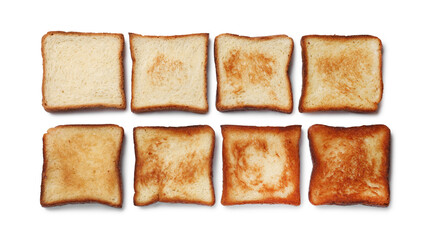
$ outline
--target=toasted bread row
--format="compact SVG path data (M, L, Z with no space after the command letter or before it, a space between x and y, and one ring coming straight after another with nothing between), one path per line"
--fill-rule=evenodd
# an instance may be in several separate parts
M126 109L124 85L124 65L123 61L124 39L123 34L63 32L49 32L42 37L43 75L43 105L46 111L63 111L87 108L111 108ZM311 35L302 37L301 41L303 65L303 85L299 108L299 112L331 111L376 112L382 97L383 90L382 73L382 42L376 37L367 35L357 36L328 36ZM131 111L138 112L165 110L178 110L204 113L208 112L207 89L207 70L209 33L174 36L145 36L129 33L132 64L132 86ZM289 73L289 69L293 48L293 40L285 34L265 37L247 37L230 34L221 34L215 38L214 53L217 81L217 93L216 106L219 111L262 109L291 113L293 109L292 91Z
M313 164L309 192L309 200L313 205L332 204L361 204L379 206L388 206L390 200L389 181L390 149L390 129L383 125L376 125L346 128L314 125L309 128L308 134ZM40 203L45 207L74 203L98 202L115 207L122 207L122 189L120 165L121 148L124 136L124 129L116 125L65 125L49 129L43 138L43 147L44 159ZM133 132L136 158L134 184L134 204L138 206L148 205L158 201L212 205L216 202L212 178L215 137L214 130L208 126L190 126L188 127L136 127ZM221 129L223 138L222 154L223 158L223 191L221 203L227 205L258 203L275 203L300 205L300 168L299 145L301 133L301 126L275 127L260 127L223 125Z

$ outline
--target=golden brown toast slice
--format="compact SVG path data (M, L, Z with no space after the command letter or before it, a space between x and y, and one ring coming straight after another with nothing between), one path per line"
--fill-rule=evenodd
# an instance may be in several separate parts
M133 63L132 74L132 93L131 108L133 112L141 112L161 110L176 110L189 111L199 113L205 113L208 111L207 94L207 63L209 34L205 33L201 34L197 34L174 36L146 36L130 33L130 41L131 55Z
M314 125L309 128L308 135L310 143L310 147L313 163L313 168L311 176L309 192L309 199L311 203L315 205L330 204L337 204L341 205L352 204L360 204L382 206L388 206L390 200L389 181L390 147L390 129L384 125L376 125L346 128L336 127L332 127L321 125Z
M123 128L115 125L65 125L49 129L43 138L44 148L43 146L44 158L40 201L42 206L46 207L74 203L96 202L116 207L122 207L122 196L120 166L120 159L121 149L124 133Z
M296 205L300 205L299 174L300 170L299 155L299 143L301 132L301 126L275 127L259 127L222 125L223 145L223 193L221 203L224 205L229 205L255 203L279 203Z
M285 35L279 35L263 37L247 37L230 34L221 34L215 38L215 60L218 88L216 106L219 111L245 110L252 109L264 109L278 111L287 113L291 113L293 107L291 85L288 73L293 47L293 40L289 37Z
M334 111L373 112L378 109L378 105L382 98L383 91L382 70L382 44L379 38L372 36L328 36L311 35L302 37L301 43L302 49L303 71L303 85L299 108L299 112Z
M207 205L214 205L215 199L212 178L212 166L215 136L213 129L208 126L191 126L189 127L140 127L134 128L134 138L136 157L134 187L135 191L134 198L134 205L141 206L151 204L158 201L163 202L193 203Z
M124 89L124 77L123 60L124 38L122 34L100 33L58 32L49 32L42 37L43 74L43 84L42 88L43 98L43 107L49 112L81 109L88 108L112 108L125 109L126 103Z

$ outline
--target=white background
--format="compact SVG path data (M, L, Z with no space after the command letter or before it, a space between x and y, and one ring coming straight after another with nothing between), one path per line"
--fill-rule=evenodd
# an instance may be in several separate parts
M287 1L279 3L270 1L244 2L209 1L205 3L179 0L166 2L116 1L72 1L68 3L37 1L0 3L1 42L0 47L1 146L0 157L0 239L8 238L119 239L181 238L188 239L243 239L342 238L347 239L394 238L407 237L416 239L423 238L424 191L423 184L423 101L424 34L423 25L424 15L418 2L406 1ZM128 108L124 111L108 110L52 114L45 112L41 104L42 62L41 49L41 35L53 30L91 32L109 32L124 33L126 40L125 64L127 101L129 107L131 63L127 32L151 35L169 35L210 32L208 84L209 113L205 115L181 112L164 112L133 114ZM307 199L310 173L312 168L306 132L309 126L317 123L338 126L354 126L366 124L386 124L392 130L391 201L389 208L380 208L365 206L312 206ZM122 160L124 196L123 209L118 209L96 204L74 205L43 209L39 202L42 164L42 136L48 128L63 124L98 124L113 123L124 127L125 133ZM136 126L182 126L207 124L213 127L217 136L214 164L214 183L217 202L213 207L178 204L156 204L146 207L137 207L132 204L134 161L132 129ZM300 37L308 34L336 34L340 35L371 34L379 37L383 43L384 95L377 114L336 113L301 114L297 110L301 89L301 60ZM295 124L302 124L301 155L301 206L276 205L253 205L225 207L220 204L222 188L221 124L285 126ZM216 81L212 47L215 35L226 32L250 36L285 34L293 38L295 45L290 75L292 83L295 109L292 114L263 111L220 113L215 108Z

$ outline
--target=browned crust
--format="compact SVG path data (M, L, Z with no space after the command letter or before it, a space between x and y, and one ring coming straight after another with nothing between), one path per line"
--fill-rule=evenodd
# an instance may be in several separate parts
M42 92L42 104L46 112L55 112L86 109L102 108L106 108L125 109L126 107L126 100L124 86L124 59L123 61L124 47L125 43L123 34L113 33L94 33L72 32L55 31L51 31L47 33L42 37L41 45L41 49L43 61L43 69ZM45 98L45 80L46 68L45 70L46 61L44 47L44 43L45 39L50 36L55 34L71 35L84 36L114 36L120 38L121 42L122 42L120 52L120 58L119 58L121 70L121 75L120 88L122 100L123 104L118 105L110 104L94 104L76 105L72 105L57 107L51 107L47 105Z
M276 35L268 36L252 37L236 35L236 34L225 33L219 35L215 37L214 46L214 57L216 73L217 84L216 105L217 110L223 112L232 111L263 110L269 110L281 112L286 113L292 113L293 109L293 101L291 81L288 73L294 46L293 39L285 35ZM282 37L289 38L292 46L289 55L289 60L286 66L286 76L288 80L288 83L290 95L290 108L282 108L277 106L267 105L254 105L256 106L248 105L244 105L232 107L226 106L221 103L220 88L220 83L221 77L219 71L219 57L217 56L218 52L218 39L222 36L231 36L250 40L257 41L264 41Z
M390 139L391 131L386 125L373 125L353 127L332 127L319 124L311 126L308 130L308 136L311 155L313 166L310 182L310 186L308 194L309 200L313 205L348 205L361 204L371 206L387 207L390 202L390 186L389 182L390 164L390 153L391 143ZM320 203L315 202L312 198L311 188L316 185L314 180L322 166L318 157L318 149L314 144L312 136L318 130L322 129L328 134L335 135L335 138L339 133L355 136L365 136L380 131L384 131L387 133L385 138L383 140L383 149L385 161L384 171L386 174L385 179L385 183L388 195L387 199L381 199L381 201L366 199L356 199L344 200L328 198L321 199Z
M47 170L47 166L48 162L46 156L46 147L45 145L47 133L43 134L43 163L42 178L40 198L40 202L41 206L46 207L51 207L63 205L67 204L80 203L98 203L106 205L117 208L122 208L123 197L122 186L121 163L120 165L122 145L124 137L124 129L118 125L112 124L87 125L82 125L77 124L75 125L61 125L54 127L57 128L80 127L86 127L90 128L101 127L106 127L108 126L113 127L117 127L121 129L122 135L119 146L119 150L118 158L116 162L116 169L118 173L119 189L120 194L119 196L120 200L118 204L115 204L97 199L82 198L74 200L62 201L58 201L54 203L47 203L43 201L44 189L44 179L46 178Z
M365 113L376 112L378 109L378 105L381 101L384 87L383 83L382 72L382 44L381 40L377 37L369 35L354 35L350 36L328 35L306 35L301 38L302 58L302 91L298 109L299 109L299 112L304 112L331 111L345 111L361 113ZM379 99L377 104L374 109L366 109L350 107L304 107L304 99L307 94L308 80L307 78L308 74L308 70L307 68L308 62L306 42L308 38L318 38L326 40L340 41L344 42L353 39L365 39L363 40L375 39L379 41L379 47L380 55L379 59L380 67L380 77L381 91Z
M132 63L131 91L131 111L135 113L149 112L154 111L164 111L173 110L182 111L186 111L203 114L208 112L207 89L207 75L208 53L209 37L209 33L188 34L184 35L164 36L158 36L142 35L133 33L129 33L130 48ZM206 104L206 108L198 108L190 106L185 105L181 105L171 104L159 106L139 107L134 106L134 69L136 61L136 58L134 54L133 43L133 38L136 37L150 38L165 39L174 39L188 37L192 36L201 36L206 38L205 52L206 52L205 58L204 73L204 80L205 84L204 91L204 95Z
M213 160L215 145L215 133L213 129L208 125L193 125L195 126L177 127L164 127L160 126L146 127L135 127L133 130L133 135L135 152L136 158L134 174L134 194L133 201L135 206L144 206L152 204L158 202L178 203L195 204L211 206L215 205L215 194L213 182ZM148 202L144 203L140 203L136 201L136 185L137 181L136 177L138 168L137 170L138 163L142 161L139 157L138 145L136 138L136 133L137 129L159 129L171 131L181 134L188 134L190 135L205 131L211 131L213 135L211 150L208 157L210 164L210 185L212 192L213 199L209 202L205 201L190 201L186 199L176 198L165 198L159 199L159 196L152 200Z
M226 206L230 205L249 204L281 204L300 205L301 200L300 197L300 163L299 148L300 136L296 143L294 143L294 148L288 149L288 154L290 155L290 159L295 159L295 170L293 171L295 174L295 179L293 183L295 187L294 191L291 195L284 199L280 198L268 197L261 200L247 201L241 201L233 200L228 197L232 194L229 191L229 183L228 181L230 177L230 167L229 158L230 160L228 145L228 140L227 135L232 134L227 131L241 131L258 132L256 131L271 132L277 134L285 133L288 132L301 131L301 125L295 125L283 127L262 127L250 126L228 125L221 125L221 131L223 138L222 150L223 162L223 189L221 201L221 204Z

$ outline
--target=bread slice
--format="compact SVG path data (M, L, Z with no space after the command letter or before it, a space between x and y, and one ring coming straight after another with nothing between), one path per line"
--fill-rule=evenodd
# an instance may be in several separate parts
M122 206L122 193L120 167L120 155L124 132L123 128L115 125L65 125L49 129L43 138L43 148L44 160L42 178L40 203L43 207L47 207L72 203L79 203L96 202L119 208Z
M51 112L90 108L112 108L125 109L126 105L124 89L124 79L123 60L124 38L122 34L100 33L56 32L49 32L43 36L42 41L43 73L43 85L42 87L43 99L42 103L45 110Z
M207 65L208 45L209 33L174 36L146 36L130 33L130 41L131 55L133 63L132 74L132 93L131 108L133 112L143 112L159 110L176 110L189 111L199 113L205 113L208 111L207 94L207 77L206 73Z
M309 128L309 134L310 147L313 163L313 168L310 182L309 197L310 202L315 205L330 204L337 204L341 205L352 204L360 204L382 206L388 206L390 201L389 182L390 146L390 129L384 125L377 125L345 128L320 125L314 125Z
M191 126L189 127L140 127L134 128L134 138L136 158L134 186L135 191L134 200L134 204L138 206L148 205L158 201L164 202L193 203L207 205L212 205L215 203L214 190L212 180L212 166L215 136L213 129L208 126Z
M382 74L382 44L379 38L372 36L325 36L312 35L302 37L301 44L302 48L303 70L303 85L299 108L299 112L334 111L373 112L378 109L378 105L382 98L383 89Z
M300 170L299 151L299 143L301 132L301 126L275 127L260 127L240 126L222 125L223 145L223 193L221 203L227 205L258 203L267 203L274 204L278 203L296 205L300 205L299 174Z
M229 34L221 34L215 38L215 62L218 88L216 106L219 111L245 110L252 109L265 109L288 113L291 113L293 108L291 85L288 73L289 66L293 49L293 40L289 37L285 35L279 35L264 37L248 37Z

